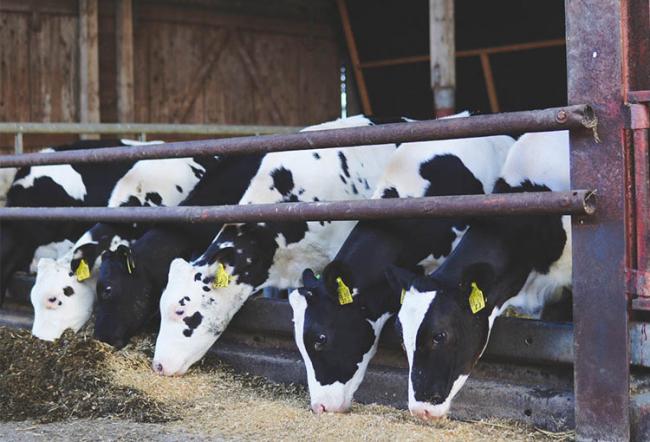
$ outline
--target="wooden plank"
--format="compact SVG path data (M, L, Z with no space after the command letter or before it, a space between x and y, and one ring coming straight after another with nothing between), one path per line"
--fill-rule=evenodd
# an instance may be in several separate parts
M372 110L367 89L360 62L357 48L353 33L345 0L337 0L337 4L346 41L350 58L354 73L361 101L363 113L367 115L372 115Z
M292 35L311 35L320 37L337 38L337 34L331 25L324 25L315 23L253 16L248 15L224 14L212 9L200 8L191 8L180 6L146 4L138 4L136 11L136 18L138 22L148 22L152 21L178 24L183 25L202 25L224 27L249 31L261 31Z
M190 112L202 90L204 90L210 73L213 69L215 64L219 59L222 54L224 48L228 42L230 37L229 31L223 31L213 37L204 52L206 56L203 60L204 63L196 74L191 80L189 86L178 98L179 105L176 111L174 121L178 121L182 122L187 120Z
M116 69L117 75L116 79L117 97L117 114L119 122L130 122L134 121L134 88L133 43L133 25L132 0L117 0L116 7L115 27L116 47Z
M304 37L301 45L299 65L299 86L300 106L299 119L295 124L306 125L334 119L341 115L340 98L340 75L339 62L340 58L339 47L335 42L327 39Z
M246 46L243 40L242 34L238 32L233 35L233 40L235 44L235 48L246 68L245 70L249 75L262 100L266 102L268 111L273 124L283 124L279 104L268 94L272 90L272 86L269 82L267 77L260 75L260 69L256 60L251 56L250 51Z
M29 98L29 39L28 16L23 14L0 12L0 121L28 121L30 117Z
M499 104L490 61L488 54L482 53L480 56L481 64L484 77L491 110L492 113L496 113L499 112Z
M429 0L430 27L430 64L431 86L433 91L435 112L437 117L447 116L455 112L455 64L454 5L453 0Z
M98 5L97 0L79 0L79 51L80 55L79 72L80 81L79 98L80 122L100 122L99 75L98 38Z

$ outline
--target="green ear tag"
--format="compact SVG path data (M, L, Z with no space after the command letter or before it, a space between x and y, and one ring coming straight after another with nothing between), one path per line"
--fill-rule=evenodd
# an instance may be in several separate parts
M403 304L406 292L406 290L404 289L402 289L400 299L400 304Z
M231 277L227 272L223 264L219 262L216 273L215 278L212 284L213 288L224 288L228 286L230 282Z
M90 278L90 270L87 262L83 259L82 258L75 272L76 277L78 282L81 282L85 280Z
M485 308L485 298L483 293L481 289L477 286L476 282L472 282L471 287L472 289L469 298L469 302L470 308L473 314L475 314Z
M338 297L340 305L344 305L349 304L353 302L353 298L351 292L349 288L343 281L341 277L338 277L336 280L338 287L337 291L338 293Z

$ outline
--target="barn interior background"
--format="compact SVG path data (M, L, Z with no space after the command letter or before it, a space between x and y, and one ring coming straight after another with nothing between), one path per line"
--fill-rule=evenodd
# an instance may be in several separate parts
M341 92L347 92L346 114L365 112L383 116L429 117L434 114L429 65L429 29L428 0L401 2L306 0L186 0L92 1L62 0L3 0L0 4L0 122L65 123L137 123L302 126L329 120L341 114ZM563 1L555 0L536 5L512 0L490 4L456 1L456 107L477 112L506 111L549 107L566 104L566 92ZM76 134L36 134L25 131L21 141L26 149L76 139ZM13 126L0 127L0 147L7 151L17 143ZM191 138L181 131L163 136L167 139ZM50 132L64 130L51 125ZM340 10L349 19L341 20Z

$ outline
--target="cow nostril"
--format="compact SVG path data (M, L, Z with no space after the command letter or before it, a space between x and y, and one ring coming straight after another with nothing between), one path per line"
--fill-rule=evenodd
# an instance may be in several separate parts
M323 404L319 404L314 407L312 407L312 412L319 415L326 412L326 409L324 405Z
M154 367L153 365L154 371L158 374L162 374L163 372L163 367L161 363L154 363Z
M55 297L50 297L49 299L48 297L48 302L52 303L56 302L57 298Z

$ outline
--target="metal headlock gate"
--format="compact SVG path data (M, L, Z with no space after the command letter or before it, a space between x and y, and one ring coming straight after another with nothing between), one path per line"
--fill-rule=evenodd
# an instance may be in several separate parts
M531 349L546 339L548 361L573 362L576 436L578 440L630 440L630 361L646 367L644 346L631 351L630 338L644 332L644 325L630 325L628 291L637 297L635 306L650 305L650 257L646 251L649 238L646 222L648 198L648 91L628 92L632 89L649 89L648 1L637 0L566 0L568 92L570 107L378 126L255 137L170 143L156 146L142 146L2 156L0 167L50 164L104 162L129 159L162 158L204 155L230 155L480 136L498 134L571 129L571 187L571 192L378 200L209 207L136 208L1 208L0 219L85 220L119 222L143 221L232 222L275 220L325 220L472 215L573 214L573 292L574 314L573 343L559 340L566 330L530 324L521 320L505 320L500 328L529 330ZM287 333L287 312L272 302L256 309L245 310L235 322L250 328ZM255 364L267 364L269 355L260 354ZM506 343L496 347L512 355ZM627 108L628 100L639 103ZM595 211L594 191L599 201Z

